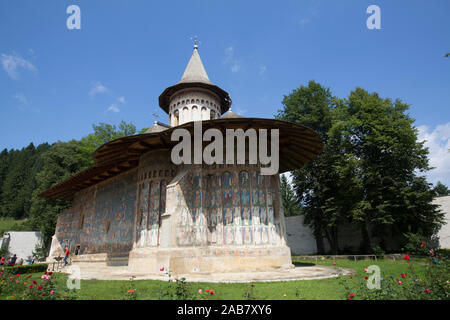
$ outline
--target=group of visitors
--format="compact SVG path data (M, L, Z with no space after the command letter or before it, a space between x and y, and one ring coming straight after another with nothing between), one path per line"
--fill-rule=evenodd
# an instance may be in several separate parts
M0 265L14 266L15 265L23 265L24 261L23 257L18 260L20 261L17 261L17 256L16 254L12 254L14 255L9 259L8 259L4 256L3 255L0 259ZM27 263L30 264L34 264L34 257L33 259L30 255L27 260Z
M12 258L7 260L5 256L2 256L0 259L0 265L5 265L5 264L9 266L14 266L16 264L17 258L16 254L15 254L11 257ZM22 261L23 264L23 259L22 259L18 262Z

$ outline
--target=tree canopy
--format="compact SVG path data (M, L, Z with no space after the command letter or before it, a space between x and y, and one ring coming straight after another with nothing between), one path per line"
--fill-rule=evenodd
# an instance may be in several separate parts
M432 202L434 194L430 184L420 174L428 170L428 150L417 139L417 129L413 126L414 120L407 115L408 105L399 100L383 99L376 93L370 93L360 87L353 90L345 100L333 96L330 90L311 80L307 86L302 86L283 98L283 109L278 111L277 118L307 126L318 132L323 139L324 145L322 153L313 161L303 168L292 173L294 189L301 204L306 223L312 227L316 238L319 251L324 251L323 239L327 240L334 254L340 251L338 244L339 229L344 225L350 223L359 226L361 234L360 252L370 252L374 246L374 239L382 246L385 236L402 234L408 232L419 232L430 237L442 224L443 215Z

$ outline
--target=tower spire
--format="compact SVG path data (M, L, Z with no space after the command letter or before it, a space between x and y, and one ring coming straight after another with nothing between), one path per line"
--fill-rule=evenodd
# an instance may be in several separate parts
M199 82L203 83L212 84L207 74L200 57L198 50L197 37L193 38L194 44L194 50L186 68L181 79L179 83L194 82Z

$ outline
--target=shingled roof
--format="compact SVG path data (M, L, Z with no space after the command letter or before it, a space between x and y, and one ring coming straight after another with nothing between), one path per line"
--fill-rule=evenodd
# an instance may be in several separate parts
M219 87L215 85L210 81L199 55L197 46L194 46L194 50L181 79L178 83L164 90L162 94L159 97L159 105L167 114L169 111L170 98L177 92L183 89L190 88L200 88L209 90L218 96L220 100L220 104L221 114L225 113L229 108L232 102L228 93Z

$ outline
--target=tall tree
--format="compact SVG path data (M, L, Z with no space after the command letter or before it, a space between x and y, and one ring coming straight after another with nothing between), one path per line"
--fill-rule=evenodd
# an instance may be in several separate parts
M397 234L420 229L428 236L442 223L442 215L432 203L433 194L429 184L422 178L417 176L417 172L422 173L429 169L428 160L428 151L424 146L424 142L418 142L418 131L413 125L414 121L406 112L409 106L399 100L381 99L377 93L369 93L360 87L351 92L345 103L342 119L346 123L345 127L344 138L346 142L346 152L354 155L357 160L358 169L357 173L361 182L363 215L354 215L350 218L360 225L362 239L361 250L368 252L373 245L370 231L371 227L375 236L382 239L389 234Z
M79 156L87 159L92 166L93 160L92 156L95 150L103 144L118 138L122 137L136 134L136 127L132 123L128 123L121 121L118 127L114 125L104 123L100 123L97 125L94 124L93 127L94 132L82 138L80 142L80 151Z
M68 202L59 200L47 199L36 196L45 190L79 172L89 166L89 160L75 155L80 153L80 141L72 140L68 142L58 142L52 145L47 152L42 155L43 164L43 168L37 175L37 187L34 191L33 196L30 215L30 224L42 232L44 242L48 245L54 232L58 213L70 206Z
M285 216L293 216L300 215L301 211L296 195L288 181L285 175L281 175L280 182L280 186L282 202Z
M344 100L333 97L330 90L310 80L307 87L302 86L283 98L284 109L279 111L277 118L307 126L318 132L324 143L323 150L318 157L303 168L293 172L293 183L305 217L305 223L312 227L320 253L324 250L323 238L327 239L331 249L335 253L339 252L338 239L339 226L350 223L358 225L361 231L361 251L368 252L372 249L374 237L381 239L388 235L398 235L409 231L420 232L429 237L436 232L442 223L443 215L432 202L434 193L424 177L418 175L428 170L428 150L417 139L417 130L413 125L413 121L406 112L409 106L398 100L382 99L375 93L370 94L365 90L358 88L350 93L349 97Z
M305 217L305 223L311 227L315 236L319 252L324 252L325 248L323 240L325 236L330 246L334 252L338 252L338 234L337 229L340 218L340 211L335 200L338 199L335 186L337 173L333 169L335 158L340 155L332 152L332 147L327 145L329 138L328 134L332 127L335 109L338 102L332 95L330 90L311 80L307 86L302 86L283 98L284 109L279 111L276 118L292 122L309 127L318 132L324 142L324 148L322 152L314 161L309 163L303 168L292 172L294 189L302 206L302 211Z
M443 184L442 184L439 180L433 190L435 192L437 196L446 196L450 195L450 191L448 187Z

